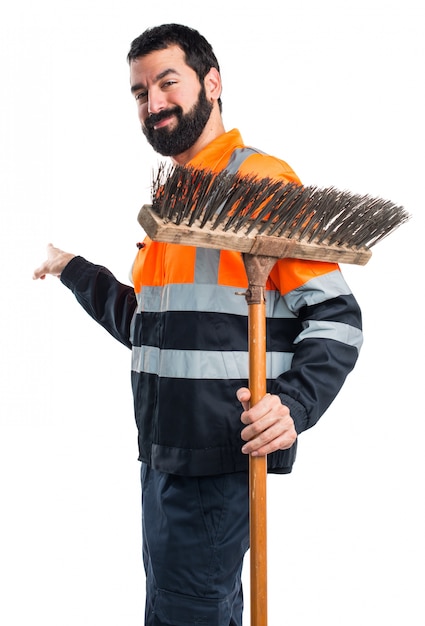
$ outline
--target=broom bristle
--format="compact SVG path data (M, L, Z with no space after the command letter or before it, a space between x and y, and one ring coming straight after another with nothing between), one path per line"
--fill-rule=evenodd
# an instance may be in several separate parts
M210 171L181 166L167 166L162 164L154 175L152 189L152 210L165 222L188 226L196 225L213 231L217 229L247 235L253 232L257 235L280 237L301 242L349 247L355 249L372 247L411 217L404 208L384 199L342 191L335 188L320 188L313 186L303 186L270 179L223 172L216 174Z

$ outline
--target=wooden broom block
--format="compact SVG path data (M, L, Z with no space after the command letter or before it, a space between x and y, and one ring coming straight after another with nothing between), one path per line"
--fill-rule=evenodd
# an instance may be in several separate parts
M329 246L325 241L320 244L310 243L290 238L256 234L255 229L247 235L225 231L219 226L213 230L199 227L196 222L189 227L183 224L177 225L171 222L166 222L152 210L151 205L144 205L139 212L138 221L150 238L156 241L208 248L233 250L254 255L260 255L278 258L288 257L309 260L364 265L368 262L372 254L369 248L363 247L356 249L346 246L333 244Z

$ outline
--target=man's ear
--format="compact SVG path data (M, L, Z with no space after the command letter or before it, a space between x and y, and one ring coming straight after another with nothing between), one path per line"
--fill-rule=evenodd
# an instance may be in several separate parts
M222 88L221 77L219 71L215 68L211 68L205 77L204 80L206 95L208 99L217 100L221 97Z

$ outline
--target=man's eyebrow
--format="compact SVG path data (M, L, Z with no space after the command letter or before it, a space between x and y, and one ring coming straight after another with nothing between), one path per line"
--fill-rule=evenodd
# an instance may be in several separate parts
M167 76L169 74L175 74L179 75L178 71L172 68L167 68L167 69L161 72L155 77L154 82L155 83ZM131 93L144 89L146 89L146 86L142 83L138 83L131 86Z

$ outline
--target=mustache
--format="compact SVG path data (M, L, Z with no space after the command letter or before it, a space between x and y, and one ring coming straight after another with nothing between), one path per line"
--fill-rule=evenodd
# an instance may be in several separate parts
M182 114L182 108L177 105L171 109L163 110L156 114L151 114L145 121L145 126L148 130L152 130L156 124L172 115L176 115L179 119Z

